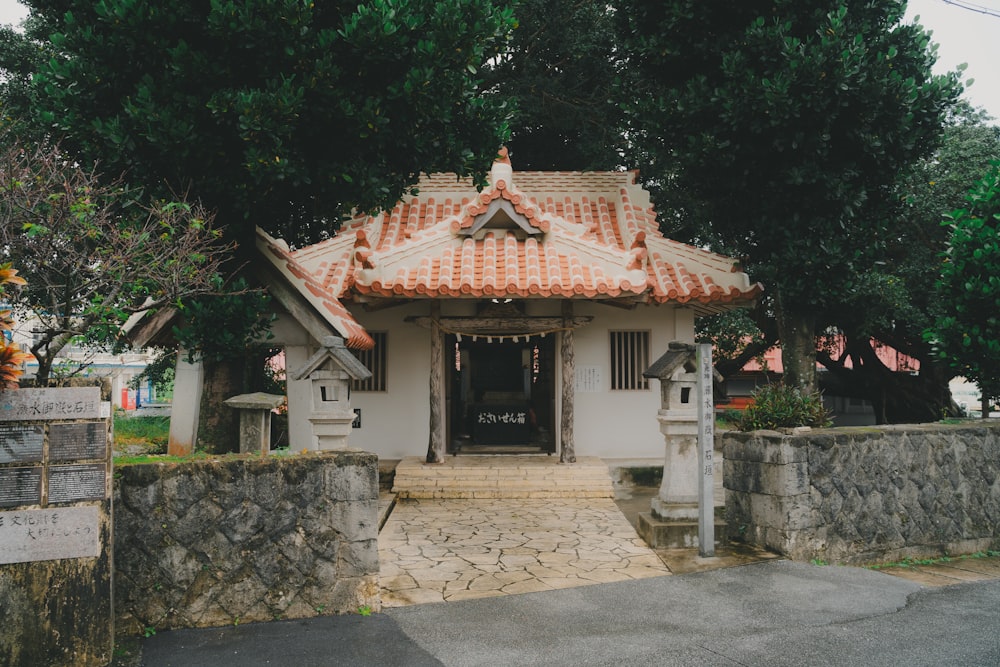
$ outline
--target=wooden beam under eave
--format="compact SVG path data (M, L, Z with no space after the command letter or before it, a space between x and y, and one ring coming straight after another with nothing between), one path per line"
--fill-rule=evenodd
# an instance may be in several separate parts
M460 333L464 335L534 335L543 333L561 331L567 328L575 329L587 325L593 320L593 316L559 317L474 317L441 317L436 320L432 317L422 316L410 316L405 320L423 328L432 329L435 325L447 333Z
M353 302L361 305L366 312L374 312L391 308L402 306L413 302L413 299L406 299L384 298L364 296L354 296Z
M144 348L152 344L166 347L165 337L172 337L171 326L175 319L179 317L179 311L173 307L165 307L151 314L147 310L145 315L132 327L125 331L125 335L132 347L139 349Z
M317 341L322 341L325 337L332 336L343 338L335 328L323 319L309 303L288 284L284 277L269 267L264 265L255 267L254 273L267 288L270 295L288 312L290 316L302 325L309 335Z

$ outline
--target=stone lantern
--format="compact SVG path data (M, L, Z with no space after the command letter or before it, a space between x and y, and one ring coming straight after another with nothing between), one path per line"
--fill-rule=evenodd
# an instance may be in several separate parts
M653 499L651 509L655 518L669 520L698 518L698 415L696 399L697 380L696 347L692 344L674 341L669 343L667 352L644 373L644 377L659 379L661 388L661 407L657 416L666 446L663 477L658 496Z
M644 372L644 377L659 379L661 384L661 409L657 412L661 432L664 436L666 449L662 482L657 497L651 500L651 513L640 513L637 528L639 533L648 544L654 548L699 547L700 523L703 518L699 516L699 481L703 479L699 469L699 429L697 349L695 345L679 342L670 342L666 353ZM724 522L714 521L714 535L724 540ZM706 549L703 555L711 555L711 549ZM712 512L710 502L708 512Z
M345 449L355 416L350 404L350 390L352 380L364 380L372 374L344 345L343 340L330 335L321 341L322 347L300 367L290 372L289 377L294 381L309 380L311 384L311 401L309 417L320 450Z

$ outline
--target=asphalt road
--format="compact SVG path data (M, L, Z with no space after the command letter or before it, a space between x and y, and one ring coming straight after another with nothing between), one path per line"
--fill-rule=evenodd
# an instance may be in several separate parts
M753 666L854 665L927 665L1000 666L1000 580L931 589L878 572L855 568L771 561L715 571L494 598L397 608L370 617L344 616L159 633L143 642L141 663L147 667L367 666L646 665Z

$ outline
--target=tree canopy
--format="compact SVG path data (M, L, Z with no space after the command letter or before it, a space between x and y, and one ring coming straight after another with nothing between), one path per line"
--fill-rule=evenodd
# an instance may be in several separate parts
M568 170L613 169L621 164L625 139L621 131L621 108L613 94L617 73L616 37L614 15L607 3L573 0L518 0L513 7L518 22L503 54L489 63L485 75L485 85L491 94L506 100L515 100L517 109L511 122L512 136L507 144L515 167L520 170Z
M478 94L479 67L501 49L513 22L511 11L490 0L368 0L364 2L305 3L293 0L212 1L181 0L167 5L146 0L26 0L34 18L29 36L49 44L55 55L33 73L35 120L79 159L153 190L187 191L217 213L231 239L248 240L256 224L292 242L314 241L335 232L340 218L354 209L369 210L392 205L424 171L484 172L506 135L506 102Z
M690 214L700 219L701 238L744 259L746 268L769 289L781 336L787 380L810 391L815 387L815 337L823 313L860 286L859 276L878 259L893 204L896 178L908 165L935 148L945 114L961 90L956 74L932 76L934 53L927 34L920 26L901 24L905 3L885 3L787 0L732 3L681 0L657 4L622 0L616 13L624 24L627 82L633 93L627 101L630 139L646 147L648 163L638 165L646 178L673 183L657 206L670 208L672 191L685 193L676 204L699 203Z
M986 399L1000 397L1000 161L994 161L984 175L967 193L967 207L954 211L949 217L951 235L948 250L943 256L940 278L936 286L935 296L946 306L927 335L942 356L959 374L977 383L983 393L984 405L988 405Z
M847 343L835 353L820 350L819 360L830 372L825 380L842 393L872 401L879 421L906 422L935 420L952 411L948 382L956 373L939 358L923 335L949 302L940 299L935 289L941 255L948 247L950 229L940 224L945 214L964 206L968 187L983 175L991 160L1000 159L1000 131L985 114L962 101L948 115L939 148L932 154L920 160L905 172L897 188L898 210L894 213L878 259L858 278L858 288L847 294L840 305L828 312L829 320ZM874 348L876 341L918 360L918 374L894 373L879 360Z

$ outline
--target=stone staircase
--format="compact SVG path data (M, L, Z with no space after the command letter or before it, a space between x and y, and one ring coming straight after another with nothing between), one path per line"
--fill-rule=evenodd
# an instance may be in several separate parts
M442 464L426 464L420 456L403 458L396 467L392 491L397 498L434 499L576 498L614 498L614 491L607 463L596 457L579 457L575 464L560 464L557 457L544 455L503 455L448 456Z

